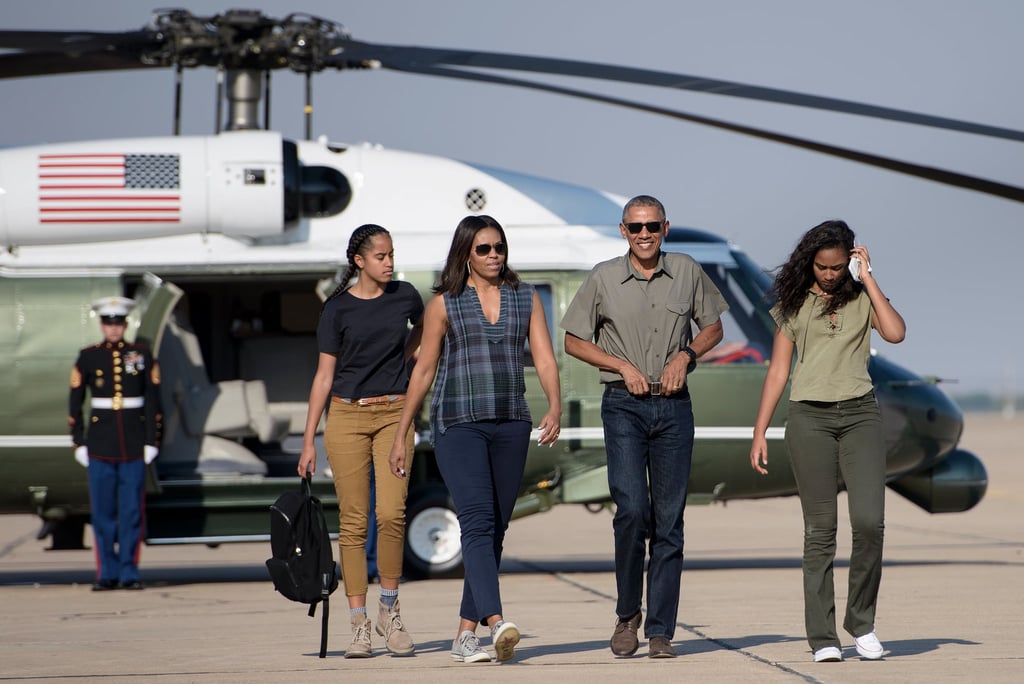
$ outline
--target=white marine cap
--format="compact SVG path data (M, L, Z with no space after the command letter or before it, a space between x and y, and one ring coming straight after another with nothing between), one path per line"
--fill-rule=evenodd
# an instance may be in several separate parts
M94 312L102 318L117 318L124 319L131 310L135 308L137 304L135 300L129 298L118 296L110 296L98 299L93 302L91 307Z

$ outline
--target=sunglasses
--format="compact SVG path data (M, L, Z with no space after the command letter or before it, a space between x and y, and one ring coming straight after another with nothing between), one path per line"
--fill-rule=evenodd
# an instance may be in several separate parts
M489 255L492 249L499 255L504 255L507 251L507 247L505 243L499 242L492 244L482 243L475 246L474 251L477 255L482 257Z
M662 221L636 222L625 223L623 224L631 234L639 234L646 227L649 233L654 234L661 232L664 223L663 219Z

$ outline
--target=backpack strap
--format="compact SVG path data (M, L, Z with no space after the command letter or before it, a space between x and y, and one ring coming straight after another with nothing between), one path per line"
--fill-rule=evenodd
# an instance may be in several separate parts
M326 573L321 576L322 582L322 598L320 602L324 605L321 614L321 640L320 645L319 658L325 658L327 649L329 618L329 596L332 590L330 586L331 575ZM308 497L312 497L312 489L311 487L312 475L307 472L307 476L302 478L301 483L301 489L303 494ZM315 602L310 604L308 615L310 617L315 617L317 603Z
M323 609L321 615L321 641L319 654L319 658L325 658L326 656L328 633L329 609L329 598L325 597L322 602L323 604Z

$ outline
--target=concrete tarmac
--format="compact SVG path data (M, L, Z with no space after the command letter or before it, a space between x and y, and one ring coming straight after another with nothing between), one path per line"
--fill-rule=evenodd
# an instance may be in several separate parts
M39 524L29 516L0 517L0 681L225 682L415 681L432 682L602 682L675 680L733 682L1024 682L1024 457L1024 415L1008 421L996 415L970 414L962 444L985 461L990 480L987 496L975 509L962 514L930 515L890 491L887 496L886 556L876 628L888 654L882 661L868 662L856 656L851 636L842 633L845 662L814 664L804 635L800 564L802 528L797 498L689 507L686 516L686 555L676 639L677 659L649 660L645 640L633 658L614 658L607 647L614 621L615 589L610 515L567 506L513 522L508 534L502 584L505 613L524 632L514 660L501 664L455 664L448 653L456 628L461 579L402 583L402 615L419 648L414 657L390 657L374 634L374 658L344 660L350 634L343 590L334 594L328 658L318 659L319 621L274 591L263 566L270 544L143 548L142 566L146 591L91 593L92 551L48 551L34 538ZM838 615L845 608L849 525L841 515L836 580ZM369 603L376 604L377 588L370 587Z

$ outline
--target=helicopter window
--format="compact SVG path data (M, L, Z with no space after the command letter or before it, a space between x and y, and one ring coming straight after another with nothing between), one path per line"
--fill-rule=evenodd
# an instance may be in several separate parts
M300 176L297 146L294 142L285 140L283 144L284 209L284 221L286 225L292 225L300 219Z
M704 360L712 363L762 362L768 358L771 348L771 330L765 325L764 318L763 289L747 268L743 268L735 262L730 266L724 264L704 263L702 267L721 292L731 309L722 316L724 338L722 343L706 355ZM752 274L759 274L760 270L755 270Z
M741 251L721 240L704 240L699 232L686 229L679 235L683 238L664 242L662 249L685 253L696 259L718 288L731 308L722 317L724 341L705 355L702 360L715 363L761 362L769 357L772 345L774 323L768 311L770 306L764 296L772 281L763 269Z
M552 286L547 283L531 283L534 287L539 297L544 308L549 334L554 341L554 316L553 295ZM529 341L527 338L524 349L524 366L529 367L534 367Z
M742 252L736 252L734 256L745 277L738 281L750 300L757 305L755 309L757 316L768 330L774 331L775 323L769 312L770 309L775 303L773 298L768 298L767 293L771 286L772 277L755 262Z
M301 192L302 212L303 216L313 218L322 218L338 214L346 208L352 199L352 191L351 186L346 177L335 168L320 166L304 166L301 170Z

